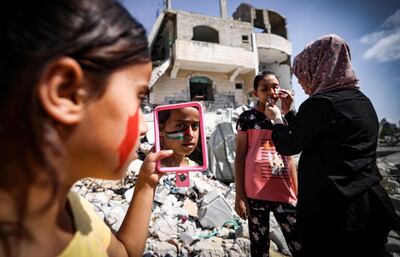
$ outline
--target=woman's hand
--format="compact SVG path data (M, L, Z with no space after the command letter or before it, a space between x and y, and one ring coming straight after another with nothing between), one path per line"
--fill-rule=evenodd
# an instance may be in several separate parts
M284 114L288 113L291 109L294 97L293 94L293 92L285 89L280 89L279 93L279 97L281 100L281 105L283 114Z
M148 154L143 162L139 172L137 184L146 185L152 188L154 188L158 185L159 181L159 180L164 174L165 173L161 173L156 170L156 162L165 158L169 157L173 154L173 150L162 150L159 152L154 152L154 147Z

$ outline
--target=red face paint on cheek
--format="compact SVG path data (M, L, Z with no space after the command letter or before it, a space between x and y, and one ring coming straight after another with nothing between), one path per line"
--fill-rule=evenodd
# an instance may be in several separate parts
M129 157L130 152L131 152L135 145L137 141L139 133L139 128L138 124L139 118L139 111L137 111L133 116L129 116L127 122L126 130L125 135L119 147L118 146L119 160L119 164L117 170L118 170L122 167Z

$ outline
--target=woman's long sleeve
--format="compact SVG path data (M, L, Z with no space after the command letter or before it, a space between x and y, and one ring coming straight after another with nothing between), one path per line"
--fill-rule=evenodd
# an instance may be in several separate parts
M273 141L278 152L283 155L292 155L297 154L308 147L313 141L318 139L318 137L324 129L328 128L333 119L333 106L330 100L325 98L310 98L301 105L297 114L293 112L289 112L285 117L288 122L288 126L281 124L277 124L273 126L273 133L272 135Z

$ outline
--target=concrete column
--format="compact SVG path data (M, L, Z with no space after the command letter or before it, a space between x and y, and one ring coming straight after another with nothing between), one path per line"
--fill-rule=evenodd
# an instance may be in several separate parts
M164 0L164 4L166 9L172 9L172 0Z
M221 18L225 18L229 17L227 15L227 0L219 0L220 4L220 12Z

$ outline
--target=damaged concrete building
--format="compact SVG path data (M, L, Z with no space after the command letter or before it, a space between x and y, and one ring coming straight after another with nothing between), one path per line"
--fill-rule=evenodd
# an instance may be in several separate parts
M152 59L154 68L150 83L150 103L155 104L166 104L198 100L203 102L207 111L229 108L235 108L242 105L247 105L254 100L252 95L253 87L252 82L254 77L259 71L268 70L275 72L279 77L282 88L291 89L291 77L290 66L291 44L288 39L285 18L278 13L267 9L258 9L248 4L243 3L239 5L231 18L227 16L227 0L219 0L221 17L213 17L185 11L172 9L170 0L165 2L165 8L159 15L149 36Z

